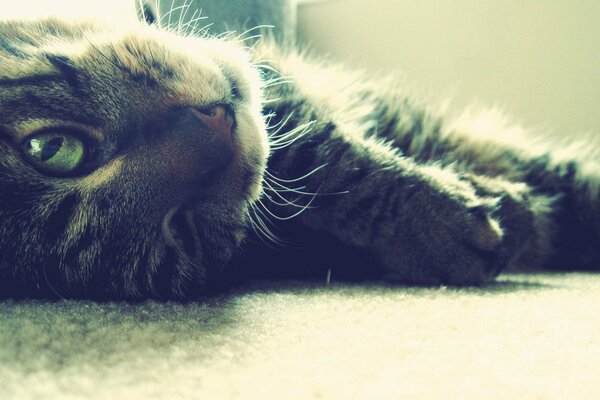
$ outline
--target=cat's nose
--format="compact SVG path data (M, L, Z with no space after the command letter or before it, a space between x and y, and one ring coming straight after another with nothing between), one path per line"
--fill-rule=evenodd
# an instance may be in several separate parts
M219 136L223 140L232 147L233 145L233 140L232 138L235 121L232 113L227 106L221 105L217 105L207 108L192 108L191 110L194 115L204 123L204 125Z
M174 193L182 190L189 194L191 187L201 188L207 185L209 181L216 178L224 173L239 149L234 136L235 120L233 111L228 105L216 105L208 107L176 107L163 117L162 124L157 123L157 127L149 126L149 132L158 132L147 144L153 157L144 156L146 165L150 162L154 163L156 177L162 182L166 182L171 187L170 191Z

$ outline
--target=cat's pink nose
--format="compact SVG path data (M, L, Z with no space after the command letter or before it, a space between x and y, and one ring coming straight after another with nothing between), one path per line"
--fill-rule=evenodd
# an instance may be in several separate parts
M172 184L173 198L179 195L178 201L189 200L190 196L197 192L190 191L190 187L203 188L210 180L222 175L240 149L235 142L235 115L232 109L225 104L203 107L175 107L165 115L161 116L161 122L149 122L148 132L153 132L153 128L159 131L154 135L148 135L153 138L162 138L161 142L148 140L148 146L152 146L153 158L156 172L160 181Z
M232 113L226 106L220 105L216 105L205 109L198 109L196 108L192 109L194 114L198 118L212 131L218 135L229 145L233 145L232 137L234 124L235 122Z

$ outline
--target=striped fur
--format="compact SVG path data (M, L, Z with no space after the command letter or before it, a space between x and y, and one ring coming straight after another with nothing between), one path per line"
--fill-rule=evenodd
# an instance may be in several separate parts
M49 21L0 23L0 294L5 295L68 296L105 298L188 297L204 293L230 274L277 273L296 264L315 275L335 267L335 276L386 277L406 284L484 284L506 268L556 267L600 269L599 165L596 158L577 150L578 144L556 145L546 140L529 138L520 130L497 120L463 117L451 123L412 100L401 87L386 81L378 83L367 77L262 42L248 53L239 43L225 39L180 36L148 26L110 27ZM76 174L58 177L38 171L23 155L23 144L31 134L46 130L76 133L93 151ZM229 156L207 138L183 110L224 104L235 114L235 152ZM260 245L260 239L272 240L273 234L292 245Z

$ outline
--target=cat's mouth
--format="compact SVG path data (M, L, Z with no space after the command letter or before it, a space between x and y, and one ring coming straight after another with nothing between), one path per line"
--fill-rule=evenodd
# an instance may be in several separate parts
M199 255L200 247L199 238L194 221L193 213L189 210L177 208L172 208L163 219L162 228L163 235L168 246L174 248L179 257L184 256L189 259L196 259Z

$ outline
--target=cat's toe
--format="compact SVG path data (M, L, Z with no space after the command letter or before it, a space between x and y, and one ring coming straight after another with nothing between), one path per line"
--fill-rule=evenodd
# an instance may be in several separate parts
M499 222L491 216L490 210L489 210L484 207L479 206L468 210L468 213L471 220L469 229L466 231L469 241L465 242L470 244L473 248L483 252L496 250L501 245L504 234Z
M467 286L484 284L494 279L507 264L508 258L505 249L505 233L500 223L493 215L495 208L490 203L473 207L443 207L444 213L433 215L430 220L419 219L419 229L409 229L413 234L400 236L394 248L388 248L383 254L383 262L389 269L388 278L411 284Z
M455 285L477 285L486 283L494 279L502 270L508 262L504 248L504 232L499 223L490 214L471 216L470 220L465 221L460 232L455 232L457 240L454 249L447 249L448 257L452 262L437 269L437 274L443 277L444 283Z

